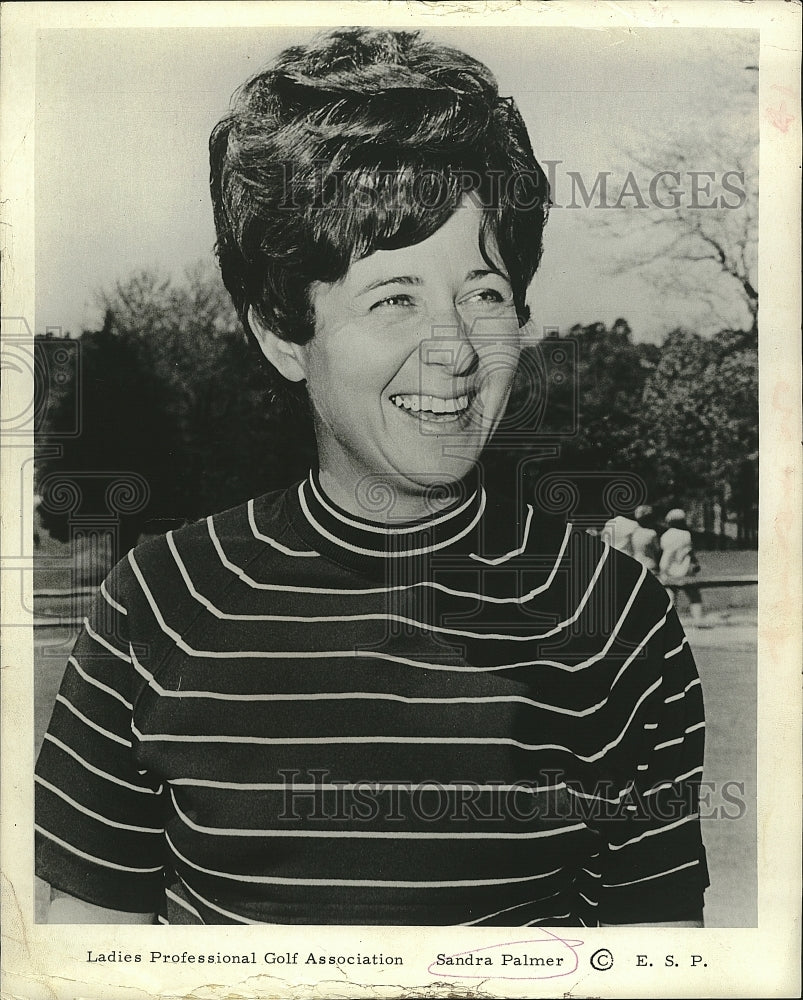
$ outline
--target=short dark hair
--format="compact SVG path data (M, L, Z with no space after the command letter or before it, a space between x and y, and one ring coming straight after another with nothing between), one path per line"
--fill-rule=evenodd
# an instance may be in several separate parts
M485 207L481 249L491 234L510 277L520 323L527 321L525 294L540 261L549 197L548 182L533 153L523 120L511 98L500 98L495 78L482 63L455 49L422 40L417 32L352 27L327 33L308 45L286 48L271 67L250 78L235 94L230 110L214 129L210 139L211 189L217 238L216 250L224 282L247 331L249 306L263 324L284 339L304 344L314 333L314 318L308 292L313 281L333 282L343 277L352 262L379 250L416 244L440 229L470 191Z

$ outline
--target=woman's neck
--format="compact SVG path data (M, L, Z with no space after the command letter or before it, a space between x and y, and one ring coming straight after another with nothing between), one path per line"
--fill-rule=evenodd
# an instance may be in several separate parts
M361 481L344 484L338 476L321 467L317 476L321 488L331 502L352 516L388 526L403 523L413 523L425 521L453 505L465 496L465 484L460 482L434 483L430 486L418 486L412 482L404 482L401 477L367 477Z

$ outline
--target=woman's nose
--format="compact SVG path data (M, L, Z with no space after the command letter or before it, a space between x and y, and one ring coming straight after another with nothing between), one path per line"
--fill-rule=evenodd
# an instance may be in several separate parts
M478 363L478 354L463 321L455 309L447 316L443 316L433 320L422 338L419 347L419 356L423 364L437 366L448 370L451 376L468 376L476 370Z

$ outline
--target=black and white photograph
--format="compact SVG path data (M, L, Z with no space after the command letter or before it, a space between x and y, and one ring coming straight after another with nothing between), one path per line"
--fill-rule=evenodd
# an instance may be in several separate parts
M794 996L799 952L799 709L800 597L799 192L787 185L800 156L799 65L775 40L782 21L799 52L800 5L682 3L525 5L495 14L479 4L300 4L120 5L120 18L94 4L33 4L27 17L5 5L3 105L12 104L9 78L24 53L35 144L12 115L31 173L26 190L4 140L3 197L31 208L22 249L4 234L3 597L4 669L4 816L16 818L2 861L17 936L41 958L13 959L14 994L35 996L222 995L271 996L402 996L400 983L444 995L734 995L755 981L771 996Z

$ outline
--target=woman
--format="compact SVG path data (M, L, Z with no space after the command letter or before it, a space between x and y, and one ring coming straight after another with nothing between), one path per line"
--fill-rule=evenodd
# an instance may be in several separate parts
M670 600L674 605L678 590L684 590L689 601L692 624L697 627L706 627L703 610L700 588L688 581L700 572L700 566L693 548L692 537L687 525L685 511L679 508L674 508L665 515L666 529L660 539L661 554L659 571L661 580L665 585Z
M522 924L670 923L699 926L707 877L696 806L703 747L702 700L693 659L662 588L646 571L580 530L507 508L485 490L477 461L506 407L527 315L525 294L539 261L549 191L517 110L485 67L458 51L428 43L413 32L342 30L287 52L245 86L211 138L211 182L222 274L247 331L285 381L307 386L320 463L304 482L140 546L114 569L73 652L39 762L38 871L56 890L51 920L204 923Z
M655 520L652 507L648 505L639 505L634 512L634 518L636 525L631 541L633 557L651 572L657 573L660 557L660 548L657 531L655 529Z

